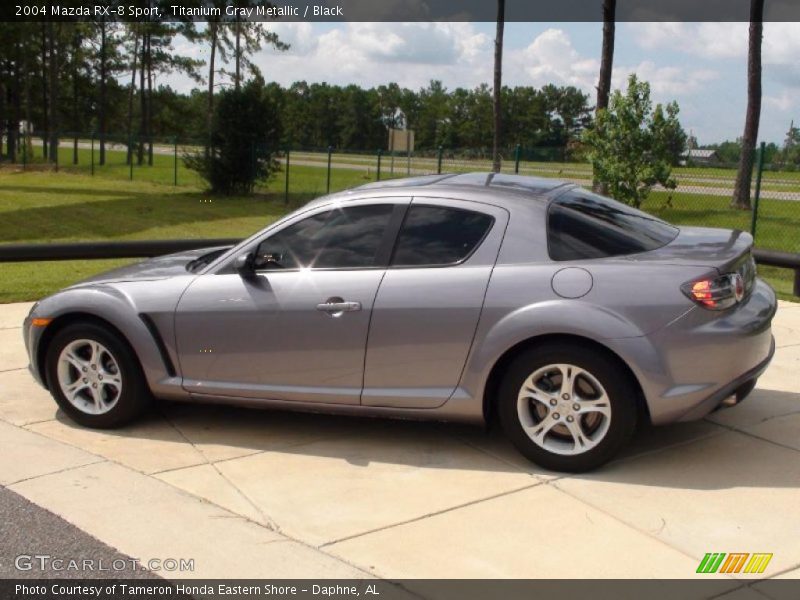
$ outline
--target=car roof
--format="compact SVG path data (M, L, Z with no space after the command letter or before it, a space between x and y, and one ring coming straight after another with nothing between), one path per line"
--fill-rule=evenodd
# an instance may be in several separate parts
M428 175L394 179L369 183L318 199L310 204L316 204L335 199L339 201L357 200L372 196L377 193L383 196L400 195L416 196L426 194L443 197L451 197L487 201L500 206L538 199L545 202L569 188L574 187L573 183L556 179L488 172L471 172L473 173Z
M439 186L462 186L474 188L509 189L534 195L540 196L569 183L556 179L489 172L472 172L470 173L429 175L395 179L370 183L354 188L354 190L375 190L385 188L393 188L408 187L413 188Z

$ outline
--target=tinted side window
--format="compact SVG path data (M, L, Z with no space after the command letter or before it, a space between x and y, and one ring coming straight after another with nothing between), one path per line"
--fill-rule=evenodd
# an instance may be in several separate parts
M580 191L571 193L554 201L549 208L548 219L548 244L550 257L555 261L600 258L638 253L656 249L669 243L678 235L678 228L642 212L615 201L587 192Z
M256 261L257 268L270 269L322 268L356 268L373 266L380 245L393 210L393 204L381 204L336 209L311 216L276 233L259 245ZM272 259L269 263L268 256Z
M392 262L393 266L428 266L453 264L462 261L477 247L491 227L494 218L488 215L471 211L446 207L417 205L412 205L407 214L398 238Z

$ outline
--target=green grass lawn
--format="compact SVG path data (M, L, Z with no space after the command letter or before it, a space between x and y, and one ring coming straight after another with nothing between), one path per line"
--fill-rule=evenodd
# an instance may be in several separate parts
M245 237L310 199L325 193L327 186L326 168L296 165L290 171L288 204L284 202L285 174L281 173L255 195L248 197L211 197L195 182L174 187L166 176L168 169L158 163L155 167L139 167L141 177L130 182L124 178L96 176L67 172L7 169L0 170L0 243L40 243L109 239L113 240ZM129 261L123 260L98 260L19 263L0 263L0 302L33 300L85 277ZM673 223L724 227L750 230L750 212L730 211L726 197L656 192L646 202L644 209ZM800 252L800 202L762 201L756 244L761 247ZM331 190L336 191L374 180L375 172L335 169L331 173ZM791 299L792 271L762 268L762 272L785 299ZM170 157L156 156L162 161Z
M683 193L653 192L643 205L642 209L672 223L678 224L737 229L750 232L751 228L752 212L729 209L729 197ZM755 239L757 247L768 249L800 253L800 202L761 199Z
M137 165L135 160L132 168L126 163L127 153L119 150L107 150L105 165L98 165L99 151L95 149L93 162L91 148L78 148L78 164L73 164L73 151L71 146L61 145L59 152L59 172L76 175L83 175L129 182L147 182L173 186L193 188L198 190L204 188L204 183L197 173L185 167L182 158L186 152L195 151L192 147L178 147L177 157L170 147L170 154L153 153L153 166L145 164ZM290 164L290 193L299 193L308 196L326 193L327 183L326 155L313 155L320 160L320 166L313 166ZM331 176L331 190L336 191L376 179L375 165L365 162L363 172L357 170L333 169ZM25 165L16 165L21 170L39 171L50 170L38 153L34 159ZM285 172L281 172L270 182L265 191L285 191ZM384 176L388 175L388 166L384 171ZM345 160L338 154L337 159ZM406 174L398 172L398 177Z
M110 178L121 180L146 181L165 184L174 184L176 180L175 166L177 166L177 185L200 187L203 182L197 174L183 166L182 155L191 148L178 147L177 165L174 154L154 154L152 167L145 164L139 167L134 159L133 170L126 164L127 152L118 150L106 150L106 164L99 165L99 148L94 149L94 166L90 148L78 148L78 164L73 163L73 148L63 140L59 150L59 171L67 173L89 175L93 172L96 177ZM41 168L45 165L40 152L36 147L34 157L28 162L27 167L32 169Z
M248 197L212 197L197 190L142 182L111 181L100 178L42 172L19 174L0 174L0 241L5 242L56 242L101 239L158 239L204 237L228 237L247 234L264 226L286 211L282 198L267 194Z
M112 269L136 260L115 259L113 260L25 262L15 263L0 263L0 304L33 300L39 299L61 288L65 287L99 272Z
M111 181L105 178L47 172L12 173L0 171L0 243L34 243L76 241L100 239L149 239L243 237L272 222L288 210L281 197L271 194L248 197L212 198L197 189L175 187L140 181ZM130 261L120 260L94 260L17 263L0 263L0 302L32 300L95 273Z

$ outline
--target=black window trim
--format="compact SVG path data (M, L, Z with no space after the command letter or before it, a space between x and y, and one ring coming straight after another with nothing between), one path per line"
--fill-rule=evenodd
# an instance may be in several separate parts
M446 204L433 204L429 202L416 202L412 200L407 206L402 222L396 233L387 269L418 269L447 268L461 265L468 261L477 251L482 245L493 229L496 222L495 216L491 214L478 210L453 206ZM482 236L468 254L461 259L457 261L449 263L437 263L413 265L392 265L394 258L400 233L407 217L409 213L414 206L419 206L439 208L444 208L464 212L477 213L489 217L490 219L489 225ZM426 198L427 201L436 200L433 198Z
M393 206L393 211L376 254L375 264L363 267L333 267L311 268L312 271L362 271L382 269L418 269L447 268L461 265L470 260L490 235L497 221L496 217L490 213L475 209L436 203L437 200L449 200L445 198L434 198L424 197L425 201L415 202L416 198L409 196L395 196L387 199L378 197L365 202L357 202L341 208L387 204ZM461 260L450 263L439 263L420 265L391 265L393 260L402 227L412 206L436 207L482 214L490 218L489 226L470 252ZM305 219L335 209L331 203L304 212L296 219L276 230L272 227L256 240L249 251L254 253L259 246L273 235ZM258 268L255 273L299 273L302 268L272 269ZM226 265L213 273L217 275L234 274L233 257Z

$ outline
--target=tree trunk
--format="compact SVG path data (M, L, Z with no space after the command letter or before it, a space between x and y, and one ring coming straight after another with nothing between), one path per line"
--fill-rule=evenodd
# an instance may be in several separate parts
M136 85L137 62L139 46L139 35L138 31L134 31L134 48L132 56L132 61L131 82L128 101L128 108L127 127L128 143L127 160L126 164L130 164L133 159L133 145L132 141L133 133L133 112L134 96Z
M12 163L17 163L17 155L20 146L19 139L19 135L21 115L21 108L22 86L21 82L22 74L22 64L23 58L22 43L18 32L15 47L16 55L14 69L12 96L11 124L9 128L8 140L9 148L9 157Z
M143 139L146 139L147 131L147 100L145 92L145 79L147 44L147 38L149 34L145 32L142 37L140 66L139 67L139 83L140 105L140 117L139 136L137 147L137 165L142 166L144 158L144 148Z
M24 54L25 74L24 92L25 94L25 127L22 141L23 145L23 159L25 163L29 160L31 147L29 137L31 125L31 102L30 85L31 73L30 62L31 58L26 51Z
M205 150L206 159L210 152L211 136L213 119L214 95L215 63L217 42L218 38L218 24L215 22L208 22L211 44L209 63L208 89L207 108L207 140Z
M597 88L596 115L601 111L608 108L611 85L615 39L615 22L616 0L603 0L603 35L601 61L599 80ZM607 185L593 178L593 188L596 193L607 194Z
M148 34L147 41L147 126L148 160L148 165L153 167L153 142L152 138L153 130L152 120L153 116L152 72L152 59L151 36L152 35Z
M494 98L493 107L494 114L493 155L493 172L501 172L500 140L502 127L502 108L501 104L502 84L502 65L503 43L504 24L505 0L497 0L497 17L495 47L494 64L494 87L493 94Z
M73 87L72 91L73 109L72 122L73 132L73 165L78 165L78 131L80 130L79 91L79 83L78 79L79 75L78 61L79 57L79 50L81 42L80 37L76 35L73 40L72 73Z
M3 139L5 136L6 142L10 141L10 129L11 125L10 120L7 115L6 103L7 97L7 92L4 78L2 76L5 65L6 64L0 63L0 163L3 159ZM10 157L11 151L10 153L11 148L9 143L8 148L8 154Z
M43 145L43 157L46 161L49 155L48 151L49 129L49 100L47 70L47 24L43 22L41 25L41 71L42 101L43 123L41 132Z
M751 209L750 192L755 151L757 140L760 120L762 89L761 80L762 69L761 58L761 52L763 29L763 18L764 0L751 0L748 65L748 100L745 125L742 141L742 149L735 187L731 207L747 210Z
M105 165L105 146L106 124L107 80L107 56L106 33L106 22L101 18L100 29L100 85L98 115L99 133L99 165Z
M154 128L153 124L154 112L154 102L153 89L155 76L153 70L153 59L151 43L151 39L148 37L148 136L148 160L151 167L153 164L153 142Z
M48 115L49 127L50 131L49 136L49 161L58 167L58 149L59 141L58 137L59 121L59 113L58 109L59 97L59 41L57 37L60 32L61 25L49 21L47 24L48 39L49 59L48 69L49 73L49 78L50 98Z
M235 88L238 92L240 88L241 78L241 49L240 45L241 39L241 25L237 14L235 25Z

